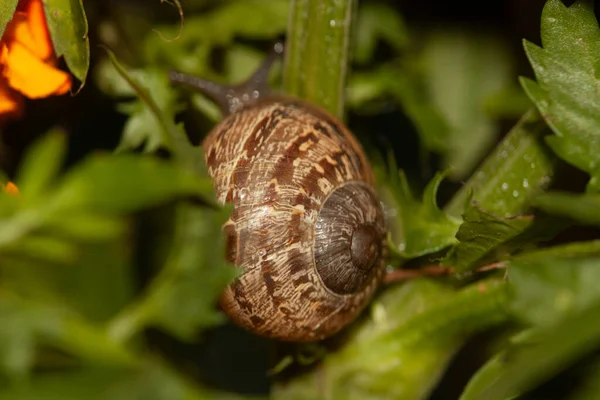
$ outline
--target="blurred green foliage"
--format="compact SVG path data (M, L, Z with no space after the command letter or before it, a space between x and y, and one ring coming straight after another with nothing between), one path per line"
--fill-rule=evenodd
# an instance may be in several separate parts
M0 171L1 183L15 182L20 193L0 192L0 399L260 399L439 399L451 392L464 399L594 398L598 387L600 334L599 245L597 231L577 236L579 226L599 226L597 107L599 29L591 1L580 0L567 7L559 0L548 0L541 14L541 48L525 40L523 55L528 57L537 81L522 77L517 86L517 58L501 33L479 27L416 23L403 14L403 9L382 1L195 0L183 3L181 20L177 2L45 1L52 41L69 69L85 86L74 100L88 92L107 101L123 120L118 142L108 150L86 153L77 163L66 165L71 124L59 124L37 138L18 159L16 171ZM170 86L166 75L171 68L229 84L244 80L263 59L268 45L286 35L287 57L272 76L274 89L297 95L328 108L352 124L361 117L376 122L393 108L407 120L386 124L385 156L376 148L377 131L360 137L371 156L390 227L390 276L403 271L424 275L408 282L387 282L362 316L338 336L311 346L267 344L276 349L269 391L234 390L247 377L234 368L217 383L210 376L221 365L263 365L240 356L229 363L224 348L239 346L250 349L248 334L223 335L226 319L216 306L217 297L237 272L225 262L221 227L231 211L216 204L199 141L220 117L217 108L201 95ZM460 357L468 342L486 332L486 344L470 350L480 359L475 368ZM412 165L397 155L413 136L419 143ZM12 16L17 1L0 4L0 33ZM569 386L573 374L581 384L568 393L553 394L545 385ZM457 387L447 383L453 368L465 372ZM425 277L432 267L449 272L443 277ZM200 359L181 361L180 349ZM434 170L416 177L415 166ZM11 124L2 126L2 135L11 135ZM454 186L442 203L444 186ZM514 124L502 137L507 120ZM267 368L259 373L267 384ZM216 335L222 347L212 347Z

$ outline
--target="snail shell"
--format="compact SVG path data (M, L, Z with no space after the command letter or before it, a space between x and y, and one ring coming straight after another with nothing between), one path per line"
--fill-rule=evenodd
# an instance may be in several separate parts
M374 179L371 167L359 143L343 124L323 110L298 99L268 96L243 107L238 107L209 133L203 144L208 171L213 180L219 203L233 203L232 214L224 226L227 260L241 269L240 275L221 295L220 304L225 313L238 325L254 333L278 340L300 342L319 340L334 334L357 317L373 295L383 274L386 255L386 229L382 207L373 188Z

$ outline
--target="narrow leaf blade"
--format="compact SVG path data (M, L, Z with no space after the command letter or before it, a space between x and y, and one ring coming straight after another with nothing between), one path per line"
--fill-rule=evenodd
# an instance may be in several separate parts
M82 0L45 0L43 4L54 48L58 56L64 56L67 65L72 73L81 83L81 88L85 84L90 62L90 51L88 35L88 25L82 2Z

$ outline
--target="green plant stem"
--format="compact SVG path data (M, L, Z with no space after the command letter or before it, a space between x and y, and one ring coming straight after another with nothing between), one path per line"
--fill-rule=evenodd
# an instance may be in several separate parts
M287 94L299 97L321 106L340 118L343 116L344 104L344 94L347 74L348 56L348 50L352 25L352 17L357 0L293 0L291 10L286 47L286 55L284 69L284 88Z

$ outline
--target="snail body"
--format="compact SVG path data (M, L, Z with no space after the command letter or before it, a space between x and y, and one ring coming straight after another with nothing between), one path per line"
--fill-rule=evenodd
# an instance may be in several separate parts
M232 112L215 126L202 143L209 173L213 180L218 200L221 204L232 203L233 213L224 225L227 260L241 269L240 275L225 290L220 299L221 308L236 324L254 333L278 340L300 342L319 340L334 334L353 320L365 307L377 288L384 271L386 230L383 211L373 188L374 179L371 167L359 143L344 125L325 111L299 99L270 96L251 96L254 100L242 106L230 96L226 108ZM258 72L250 81L256 85Z

